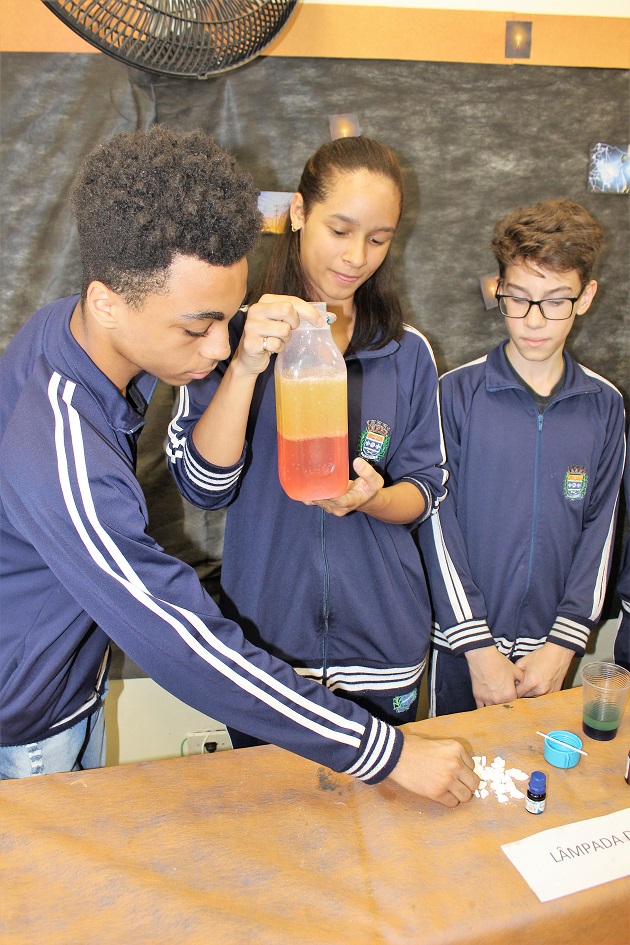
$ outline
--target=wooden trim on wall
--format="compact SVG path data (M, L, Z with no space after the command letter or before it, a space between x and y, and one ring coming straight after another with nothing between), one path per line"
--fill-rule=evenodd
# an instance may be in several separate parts
M266 51L268 55L462 62L475 63L543 65L606 68L630 68L630 18L536 15L473 11L331 5L300 5L292 20L291 24ZM532 21L532 47L530 60L505 60L505 21L522 20Z
M457 62L607 68L630 69L630 18L514 14L482 11L441 10L332 4L299 4L288 26L264 53L272 56ZM62 23L40 0L0 0L0 52L98 52ZM504 56L505 24L509 18L532 21L532 46L530 60L506 60Z

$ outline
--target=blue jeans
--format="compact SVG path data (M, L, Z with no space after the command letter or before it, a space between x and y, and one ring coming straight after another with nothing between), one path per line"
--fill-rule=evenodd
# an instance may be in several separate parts
M0 780L17 778L102 767L105 762L105 724L103 703L92 715L60 733L42 740L19 746L0 747Z

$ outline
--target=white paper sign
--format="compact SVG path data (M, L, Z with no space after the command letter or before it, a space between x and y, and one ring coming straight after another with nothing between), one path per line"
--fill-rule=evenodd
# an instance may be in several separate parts
M610 814L546 830L516 842L502 845L502 849L541 901L548 901L619 878L630 875L630 808Z

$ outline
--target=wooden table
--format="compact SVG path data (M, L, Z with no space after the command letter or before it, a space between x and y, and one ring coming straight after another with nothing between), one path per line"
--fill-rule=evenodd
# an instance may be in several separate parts
M444 945L581 945L626 945L630 940L630 877L542 904L501 850L501 845L541 830L619 810L630 805L630 789L624 781L624 762L630 743L630 720L627 714L616 740L607 743L584 739L589 756L566 772L544 762L542 739L534 733L561 727L580 732L580 688L542 698L416 723L409 728L430 736L461 736L475 755L503 756L510 767L548 772L548 802L543 816L527 814L522 799L499 804L494 794L450 810L386 783L372 788L271 746L245 750L0 783L0 940L3 945L71 945L88 942L163 945Z

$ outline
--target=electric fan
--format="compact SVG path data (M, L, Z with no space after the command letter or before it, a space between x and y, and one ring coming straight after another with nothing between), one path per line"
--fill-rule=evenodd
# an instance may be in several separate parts
M46 6L81 37L105 53L139 69L157 74L200 79L238 67L256 57L282 30L298 0L43 0Z

